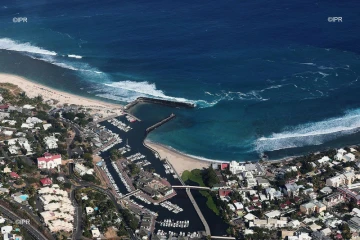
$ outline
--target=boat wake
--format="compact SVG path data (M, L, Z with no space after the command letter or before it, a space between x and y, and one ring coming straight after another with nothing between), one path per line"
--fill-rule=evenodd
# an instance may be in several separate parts
M319 145L339 137L355 133L360 131L360 109L357 109L347 112L344 116L332 118L326 120L313 123L303 124L280 133L274 133L268 137L260 137L255 143L255 147L256 151L261 152L270 151L314 145Z

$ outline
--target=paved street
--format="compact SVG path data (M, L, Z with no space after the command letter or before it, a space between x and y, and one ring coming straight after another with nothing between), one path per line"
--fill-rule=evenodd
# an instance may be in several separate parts
M42 240L47 240L47 238L34 227L30 224L24 224L22 225L35 239ZM23 219L19 217L14 213L8 209L3 206L0 205L0 212L6 216L10 219L14 221L19 220Z

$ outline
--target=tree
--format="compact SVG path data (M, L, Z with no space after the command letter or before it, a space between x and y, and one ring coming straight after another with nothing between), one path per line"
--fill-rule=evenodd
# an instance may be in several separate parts
M93 159L92 154L90 153L84 153L84 157L83 155L84 160L88 161L92 161Z
M203 175L203 180L205 184L206 185L210 187L211 187L215 184L219 183L219 180L216 174L216 173L212 167L208 167L210 168L205 169Z

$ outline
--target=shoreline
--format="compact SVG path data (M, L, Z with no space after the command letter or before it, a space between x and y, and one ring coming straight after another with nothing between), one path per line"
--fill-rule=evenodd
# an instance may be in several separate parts
M201 169L209 167L211 164L215 162L216 161L204 160L198 159L180 152L167 146L144 139L144 144L149 147L156 151L157 151L161 158L166 158L171 164L179 175L181 177L182 173L186 170L190 171L194 169ZM218 161L219 164L221 162L219 161Z
M41 95L44 101L45 102L51 100L57 101L56 106L62 106L65 104L73 104L77 105L82 106L89 109L93 114L97 113L103 115L103 117L116 114L120 115L123 111L123 106L120 104L109 103L104 101L89 98L80 96L62 91L58 90L52 88L32 81L24 77L12 74L0 73L0 83L10 83L17 86L25 92L28 97L33 98Z

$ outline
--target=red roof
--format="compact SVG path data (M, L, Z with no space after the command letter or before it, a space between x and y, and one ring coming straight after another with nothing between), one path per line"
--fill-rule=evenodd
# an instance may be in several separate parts
M0 109L8 109L10 107L7 105L0 105Z
M47 185L51 185L52 184L52 180L49 178L44 178L40 180L40 181L43 186Z
M227 163L222 163L221 166L221 170L223 170L227 168L228 168L229 164Z
M20 176L16 173L14 172L10 172L10 176L13 178L20 178Z
M281 209L282 208L286 208L288 206L284 204L280 204Z
M227 190L221 189L219 191L219 196L222 197L228 196L231 192L231 190Z
M49 153L45 153L44 155L45 156L37 159L39 163L40 162L44 161L47 162L55 160L53 159L61 158L61 155L59 154L53 155Z

